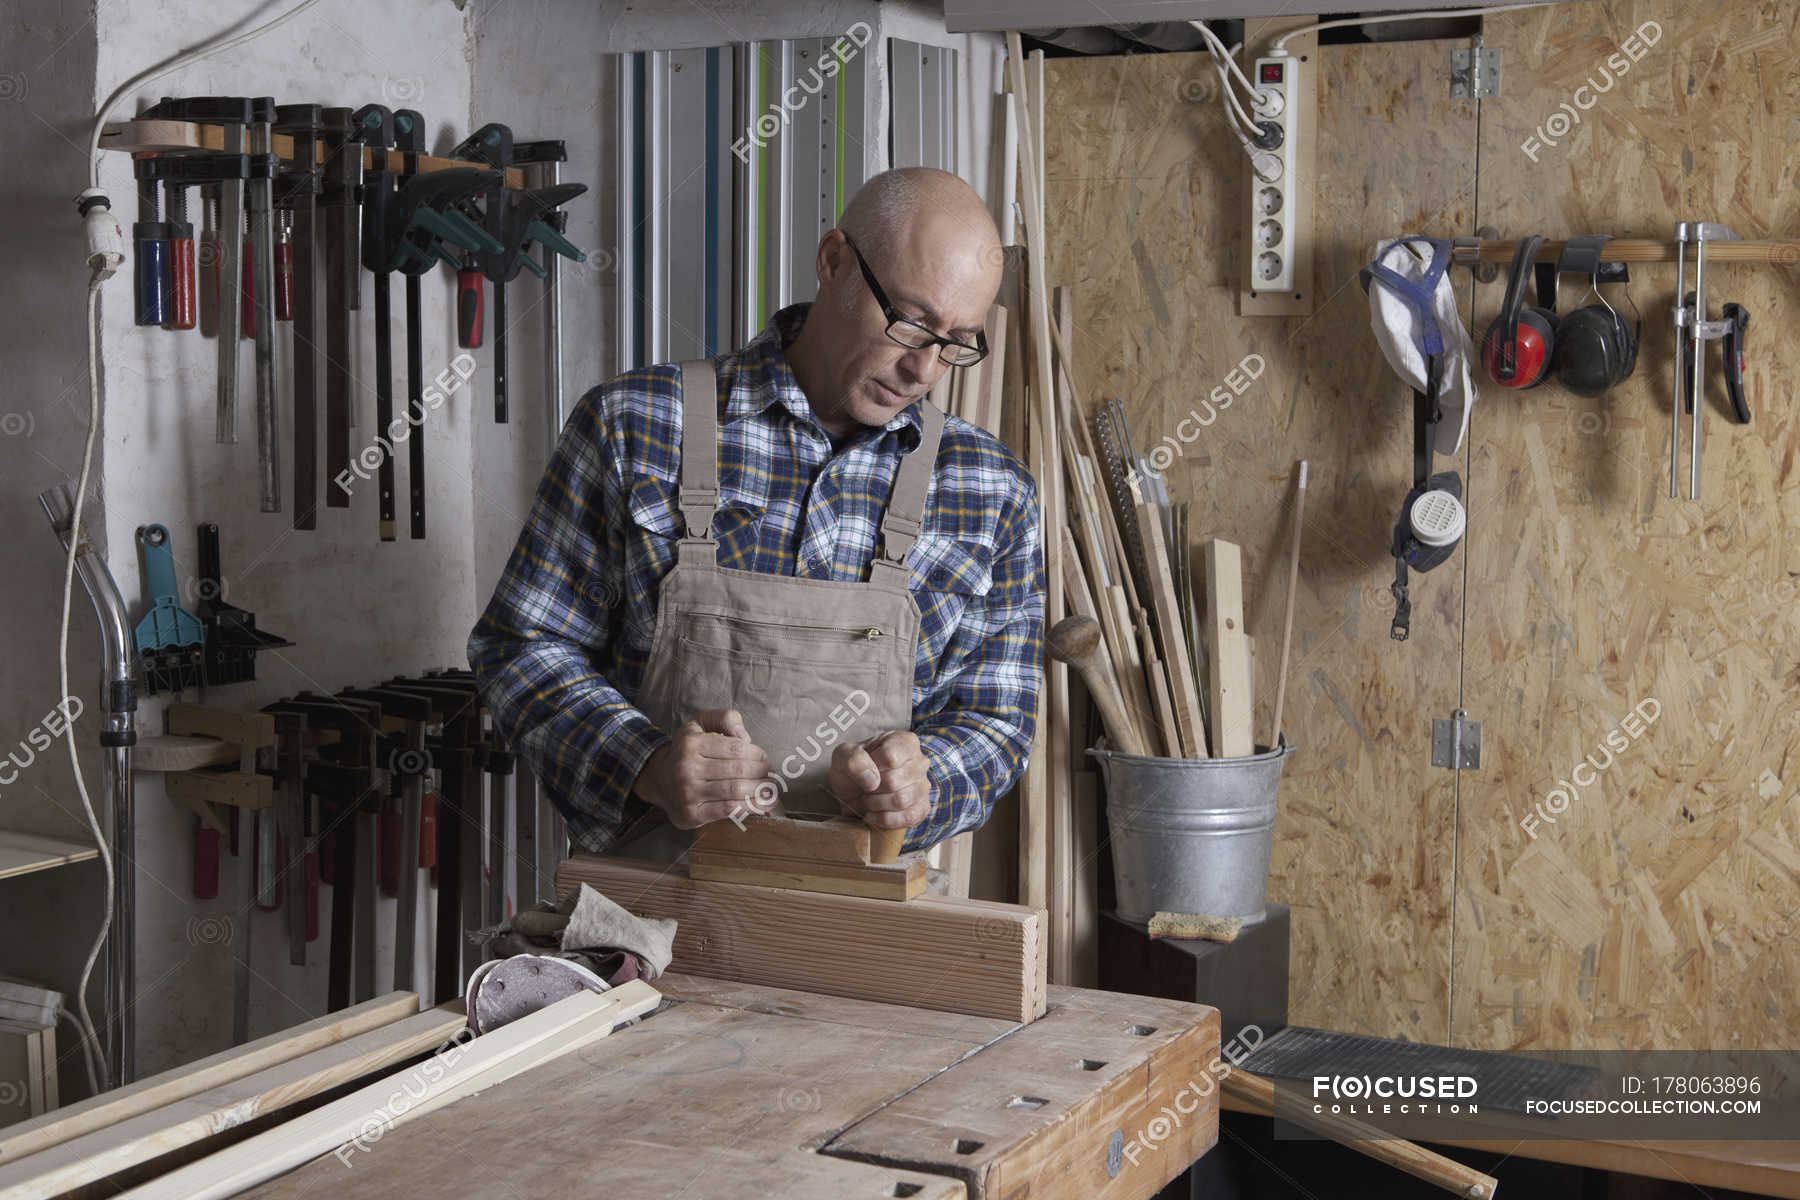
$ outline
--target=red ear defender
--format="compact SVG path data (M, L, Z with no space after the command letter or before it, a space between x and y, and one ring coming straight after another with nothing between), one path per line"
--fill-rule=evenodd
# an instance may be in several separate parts
M1553 310L1540 307L1525 309L1523 303L1527 274L1545 238L1535 235L1520 240L1515 250L1500 311L1485 333L1483 340L1483 362L1490 379L1504 387L1529 388L1541 382L1549 372L1554 352L1556 320Z

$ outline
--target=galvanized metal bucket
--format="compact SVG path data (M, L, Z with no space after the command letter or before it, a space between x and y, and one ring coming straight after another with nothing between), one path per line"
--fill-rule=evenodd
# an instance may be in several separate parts
M1130 755L1095 747L1086 751L1100 762L1106 786L1107 815L1114 866L1118 915L1127 920L1146 922L1157 911L1241 918L1249 925L1265 919L1267 882L1283 760L1296 748L1284 740L1278 749L1259 748L1255 755L1220 759L1186 759Z

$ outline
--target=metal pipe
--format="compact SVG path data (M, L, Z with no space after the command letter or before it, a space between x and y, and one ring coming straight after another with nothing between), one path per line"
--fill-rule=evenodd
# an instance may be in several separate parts
M75 567L94 609L103 641L100 692L102 723L99 740L106 753L103 790L111 806L111 843L114 890L108 951L108 991L111 1001L105 1020L109 1068L116 1086L132 1082L135 1076L133 999L135 967L133 928L135 904L135 876L131 747L136 743L136 660L125 606L101 549L86 535L94 525L84 520ZM65 483L39 493L38 500L65 553L69 551L74 505L71 489Z
M1705 289L1706 227L1702 222L1698 231L1696 250L1696 301L1691 339L1693 374L1690 437L1690 499L1700 499L1701 477L1703 394L1706 346L1703 330L1706 319L1707 303Z
M1677 351L1674 357L1674 384L1671 395L1670 489L1669 494L1671 499L1679 498L1678 482L1679 470L1680 419L1685 381L1682 374L1680 342L1692 332L1685 328L1684 302L1686 250L1689 226L1687 222L1679 222L1676 229L1675 242L1677 253L1677 282L1674 298L1673 318Z
M548 244L543 247L544 287L548 303L546 317L547 358L546 363L548 402L546 409L549 423L547 456L553 451L559 439L565 419L563 392L562 313L560 270L560 255ZM560 163L553 160L542 165L544 183L552 188L560 183Z

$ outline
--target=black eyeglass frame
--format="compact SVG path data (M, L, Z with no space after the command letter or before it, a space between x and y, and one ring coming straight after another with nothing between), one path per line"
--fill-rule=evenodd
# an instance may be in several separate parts
M941 335L921 323L898 314L861 253L847 233L843 238L852 251L864 279L888 323L885 332L889 339L908 349L923 349L934 345L940 347L938 357L948 365L955 367L972 366L984 360L990 354L984 331L977 330L977 339L974 345ZM896 336L893 329L897 325L903 325L917 330L928 339L915 345ZM976 355L966 361L958 361L948 356L946 351L953 347L972 352Z

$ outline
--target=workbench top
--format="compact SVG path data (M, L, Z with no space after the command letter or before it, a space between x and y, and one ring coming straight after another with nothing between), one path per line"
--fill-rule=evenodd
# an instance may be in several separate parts
M906 1195L926 1200L1012 1196L1029 1180L1032 1200L1140 1200L1151 1196L1216 1142L1218 1094L1207 1069L1219 1053L1218 1013L1205 1005L1053 986L1046 1016L1027 1024L669 974L654 983L671 1002L639 1024L389 1132L345 1165L329 1154L249 1194L264 1197L531 1197L584 1194L705 1197L709 1200L844 1200Z

